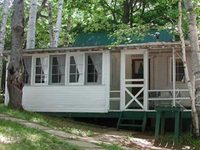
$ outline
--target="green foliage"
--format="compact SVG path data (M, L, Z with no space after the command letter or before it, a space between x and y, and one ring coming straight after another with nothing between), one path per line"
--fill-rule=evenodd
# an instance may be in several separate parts
M116 39L116 42L112 44L114 45L123 44L121 43L126 44L134 43L133 42L133 40L137 39L138 40L143 37L146 32L147 32L148 28L146 26L140 25L142 26L137 26L137 24L131 28L127 25L126 24L122 24L119 29L114 31L113 34L109 35L113 38ZM134 37L138 37L136 38L134 39Z
M72 150L76 150L80 149L76 146L73 146L62 140L57 139L57 138L46 133L45 132L30 128L25 127L16 123L10 121L0 120L0 137L1 135L0 149L16 150L16 149L20 150L27 149L31 150L40 149L46 149L51 150L56 149L60 150L63 149Z
M133 9L132 16L129 17L129 22L124 24L123 19L125 9L124 4L125 0L112 0L114 1L106 0L65 0L64 3L63 8L62 23L60 35L60 42L59 46L68 46L74 42L76 35L82 32L91 32L104 31L108 32L113 33L113 37L117 38L119 42L113 44L117 44L124 40L126 44L127 43L131 42L126 39L127 35L134 33L137 35L141 35L147 30L152 28L161 29L169 29L175 34L177 34L178 8L178 0L155 0L147 1L149 0L138 1ZM41 15L37 21L36 32L36 48L44 48L49 47L50 40L49 35L48 7L42 8ZM6 41L6 49L10 49L11 35L10 29L11 23L11 19L12 7L11 9L7 26ZM57 0L52 0L52 6L53 23L55 26L57 15ZM29 1L25 1L25 30L27 30L27 21L29 14ZM198 0L193 0L195 1L198 22L199 31L200 29L200 9ZM185 11L184 16L183 26L185 35L186 38L188 32L187 25L188 27ZM38 7L39 10L41 7L41 0ZM0 11L2 8L0 4L0 6ZM0 12L0 19L2 15Z

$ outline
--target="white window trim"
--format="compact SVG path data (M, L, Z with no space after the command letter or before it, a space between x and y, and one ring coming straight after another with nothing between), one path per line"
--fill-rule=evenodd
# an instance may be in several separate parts
M49 83L49 65L50 61L49 57L50 59L49 55L45 54L42 54L38 55L33 55L32 58L32 85L48 85ZM47 82L45 83L35 83L35 72L36 58L42 58L43 57L47 57L47 62L48 60L47 65L47 71L48 69L47 76L47 80L46 78Z
M172 83L173 83L172 75L173 73L172 69L173 65L172 67L173 63L171 62L173 62L173 58L171 57L170 56L169 67L170 65L169 72L169 82ZM184 82L179 81L175 81L177 85L178 84L185 84L185 80ZM179 57L175 57L175 61L178 59L182 59ZM175 63L176 65L176 62ZM175 67L176 67L176 66L175 65Z
M67 79L66 77L67 81L67 85L84 85L85 79L85 53L81 52L77 53L78 52L70 52L72 53L68 53L66 58L66 60L67 58L66 63L67 61L66 66L68 66L67 70L66 68L67 72ZM82 68L82 75L81 73L83 80L80 82L70 82L70 58L71 56L75 56L76 55L81 55L83 57Z
M30 86L32 82L32 61L33 57L30 55L23 55L23 59L25 57L30 57L31 59L31 67L30 65L31 69L30 67L31 72L30 77L30 83L24 83L24 86Z
M52 54L49 54L49 58L48 63L49 61L48 68L49 69L48 76L48 85L51 85L49 86L54 85L56 86L57 84L58 86L61 85L66 85L66 67L67 63L66 60L67 62L66 57L66 53L56 53ZM51 67L50 69L51 65L50 67L51 59L51 57L54 56L59 56L60 55L65 56L65 65L64 70L65 68L64 74L65 72L64 77L64 82L62 83L52 83L51 84L50 79L51 71L50 73Z
M85 68L84 73L85 77L84 80L84 84L87 85L92 85L90 86L95 85L104 85L104 81L105 83L104 78L105 78L104 71L104 65L106 65L104 61L105 53L106 52L100 51L95 52L91 51L87 51L89 52L85 52L85 57L84 55L85 61L85 66L84 70ZM96 54L100 54L98 53L102 54L102 68L101 77L102 75L101 79L101 83L91 82L92 83L87 82L87 68L86 64L87 66L86 59L86 55L88 54L92 54L92 53Z

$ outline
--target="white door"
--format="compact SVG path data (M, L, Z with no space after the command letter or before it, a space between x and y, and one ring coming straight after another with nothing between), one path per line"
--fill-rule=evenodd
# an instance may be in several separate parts
M122 110L147 110L148 87L148 54L147 50L126 50L121 52L121 94L122 98L121 107Z

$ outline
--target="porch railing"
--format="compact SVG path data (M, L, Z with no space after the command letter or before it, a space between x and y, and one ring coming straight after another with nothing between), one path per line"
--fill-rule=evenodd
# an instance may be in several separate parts
M176 89L175 91L175 97L173 97L173 93L174 91L172 89L168 89L166 90L148 90L148 109L150 110L154 110L156 106L161 105L172 105L174 98L175 100L176 105L177 105L181 107L186 110L190 110L191 108L191 103L188 89Z

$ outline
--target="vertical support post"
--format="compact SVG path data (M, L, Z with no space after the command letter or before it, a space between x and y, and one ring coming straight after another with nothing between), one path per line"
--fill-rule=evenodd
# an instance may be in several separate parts
M110 75L111 71L110 66L110 56L111 58L110 53L110 51L108 50L106 51L104 51L103 54L102 62L103 68L103 72L102 76L103 74L102 79L103 79L102 83L106 85L106 110L107 112L110 108Z
M143 59L144 63L144 72L143 70L144 74L143 77L144 75L144 110L146 111L148 108L148 76L149 70L148 72L149 67L148 62L149 64L148 51L146 51L148 50L144 51L144 55Z
M155 139L158 139L159 138L160 130L160 125L161 117L161 113L162 112L158 111L156 113L156 119L155 132Z
M120 68L121 66L120 71L121 80L120 83L121 81L120 92L121 99L120 106L120 110L123 111L125 106L125 62L126 64L125 60L126 62L126 57L124 56L126 56L124 52L122 50L121 53L121 64Z
M172 51L173 65L173 105L175 108L176 91L176 64L175 51L174 47L173 46Z
M180 110L176 110L175 113L175 130L174 133L175 131L174 137L175 135L175 141L178 142L179 135L180 127Z

